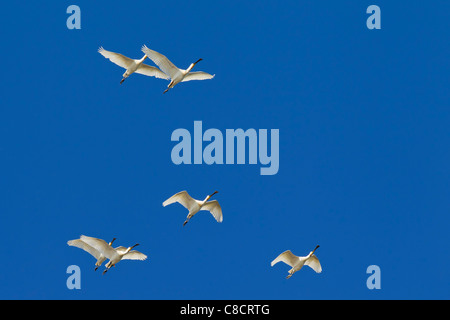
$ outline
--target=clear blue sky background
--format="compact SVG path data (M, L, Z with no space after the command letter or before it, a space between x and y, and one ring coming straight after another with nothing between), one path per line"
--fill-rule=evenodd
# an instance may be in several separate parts
M135 2L78 0L51 2L3 2L0 17L2 40L2 61L0 123L0 157L1 161L0 198L0 299L449 299L450 120L449 99L449 1L257 1L145 1ZM174 165L171 160L171 132L179 127L193 131L194 120L203 120L203 129L280 129L280 171L275 176L260 176L260 165ZM168 82L135 74L119 86L123 70L96 53L99 46L138 59L144 44L168 56L178 67L185 68L199 57L204 59L195 69L217 74L213 80L183 83L162 96ZM124 261L105 275L94 271L95 260L84 252L65 243L83 234L106 239L117 238L117 245L142 244L138 249L150 256L146 262ZM182 189L199 199L216 190L223 209L224 223L216 223L208 213L199 214L182 228L187 211L179 204L163 208L161 202ZM317 245L323 273L317 274L307 267L286 281L288 265L269 266L279 253L289 249L297 255L305 255ZM81 30L66 29L66 8L73 3L81 6ZM381 6L382 30L368 30L366 8L373 3ZM372 264L381 267L381 290L368 290L366 268ZM67 290L67 266L78 265L81 269L81 290Z

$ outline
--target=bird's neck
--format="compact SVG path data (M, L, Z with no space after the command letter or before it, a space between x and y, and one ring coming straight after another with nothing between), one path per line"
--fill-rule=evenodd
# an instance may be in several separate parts
M203 204L207 202L211 197L217 193L217 191L215 191L215 192L207 196L203 202Z
M211 197L211 195L209 195L202 201L202 205L204 205Z
M125 252L124 254L126 254L131 251L131 249L134 247L129 247Z
M143 55L145 56L141 59L140 59L138 63L140 64L143 63L146 58L148 58L147 55Z
M309 257L311 257L317 249L319 246L315 246L317 247L312 251L310 252Z
M195 63L192 63L185 72L186 74L190 72L195 65Z

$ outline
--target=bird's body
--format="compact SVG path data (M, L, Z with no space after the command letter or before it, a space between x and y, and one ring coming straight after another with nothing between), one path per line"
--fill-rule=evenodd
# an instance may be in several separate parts
M322 273L322 268L318 259L314 254L315 250L320 247L317 245L315 249L308 254L308 255L304 257L295 255L289 250L282 253L276 258L271 262L271 266L273 266L277 263L281 261L289 265L292 269L289 270L289 274L287 277L287 279L291 277L294 273L300 270L305 265L307 265L313 269L317 273Z
M169 78L167 75L157 68L143 63L147 57L146 55L140 59L133 59L126 57L121 54L108 51L100 47L98 51L101 54L112 62L126 70L120 83L122 84L124 80L134 73L137 73L145 75L168 80Z
M202 210L210 211L213 216L217 222L222 222L223 220L222 210L217 200L208 201L214 194L218 193L217 191L212 194L207 196L203 201L194 199L185 191L181 191L163 202L164 207L170 204L177 202L183 205L189 212L183 226L197 213Z
M194 80L202 80L211 79L215 76L201 71L195 72L191 72L192 68L203 59L199 59L195 62L190 65L186 70L177 68L167 57L155 51L148 48L144 45L142 49L146 56L150 58L170 79L171 81L168 86L168 88L162 93L165 93L179 83Z
M83 235L79 238L83 241L103 254L107 258L110 260L106 265L106 268L103 274L107 272L110 268L122 260L146 260L147 256L140 252L135 250L131 251L135 246L139 245L139 244L126 248L121 246L116 248L113 248L107 243L104 240L85 236Z
M100 266L108 259L102 253L87 243L80 239L74 239L76 240L71 240L66 243L70 246L72 246L77 247L89 253L97 259L95 266L95 270L97 270L99 266ZM110 247L112 244L116 239L117 238L113 238L113 239L109 244Z

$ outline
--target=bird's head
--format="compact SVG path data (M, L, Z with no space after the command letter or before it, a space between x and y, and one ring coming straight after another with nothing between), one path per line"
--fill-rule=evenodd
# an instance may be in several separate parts
M217 191L213 192L210 196L210 198L219 192Z
M215 191L215 192L207 196L205 200L203 201L205 202L209 200L212 196L218 193L218 191Z
M318 244L310 254L311 255L320 247Z
M202 60L204 59L199 58L201 59L199 59L195 62L190 65L186 71L185 69L185 72L186 74L190 72L195 65Z

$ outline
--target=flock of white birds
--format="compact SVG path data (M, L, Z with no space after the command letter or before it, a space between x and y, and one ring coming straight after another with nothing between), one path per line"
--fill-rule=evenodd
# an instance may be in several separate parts
M215 76L201 71L195 72L191 72L192 68L203 59L199 59L193 63L185 70L178 68L163 55L155 51L148 48L145 45L141 48L145 55L140 59L131 59L120 54L108 51L100 47L99 52L103 56L119 66L126 69L120 84L133 73L137 73L162 79L171 80L167 89L162 93L165 93L179 83L192 80L200 80L211 79ZM132 249L140 244L138 243L130 247L126 247L120 246L113 249L112 245L116 238L114 238L108 243L104 240L83 235L78 239L68 241L69 246L77 247L89 253L97 260L95 264L96 271L105 261L109 259L105 266L104 274L112 267L122 260L147 260L147 255ZM203 200L199 200L193 199L186 191L182 191L172 196L162 203L164 207L177 202L184 206L189 212L183 224L184 227L194 215L202 210L209 211L217 222L222 222L223 218L221 206L217 200L208 201L211 197L218 193L218 190L209 195ZM296 256L289 250L282 253L271 262L271 267L281 261L292 267L288 272L287 279L306 265L313 269L317 273L322 273L322 268L318 258L313 254L319 247L318 245L306 256ZM146 58L150 58L159 68L152 66L143 63Z
M162 93L165 93L179 83L194 80L202 80L211 79L215 76L201 71L191 72L192 68L203 59L199 59L190 65L186 70L177 68L167 57L155 51L148 48L145 45L141 48L145 55L140 59L132 59L124 56L124 55L106 50L101 47L97 51L112 62L126 70L120 83L122 84L131 74L136 73L167 80L171 80L167 89ZM159 68L142 63L148 58L151 59Z

